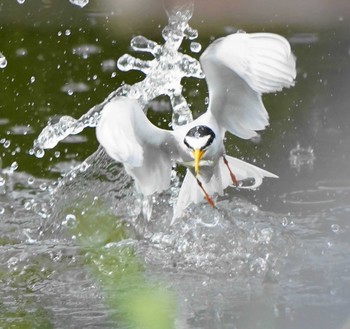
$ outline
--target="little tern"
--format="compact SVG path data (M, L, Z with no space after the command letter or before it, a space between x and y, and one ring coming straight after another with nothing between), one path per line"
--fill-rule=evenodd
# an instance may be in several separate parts
M221 195L228 186L253 189L257 188L262 182L263 177L278 177L274 174L226 154L224 144L224 138L227 131L243 139L249 139L258 135L256 131L265 129L269 122L268 114L261 99L261 94L279 91L286 87L293 86L296 75L295 59L288 42L284 37L270 33L237 33L217 40L208 46L199 59L205 74L209 95L209 105L207 111L190 123L171 130L160 129L151 123L136 100L125 97L119 97L106 104L96 129L97 138L110 157L124 165L127 173L133 177L137 190L146 196L168 189L170 185L171 171L174 162L188 168L181 187L174 213L173 219L180 217L186 207L192 203L198 203L205 198L211 206L216 207L211 197L216 193ZM251 179L255 182L247 187L239 183L246 179Z

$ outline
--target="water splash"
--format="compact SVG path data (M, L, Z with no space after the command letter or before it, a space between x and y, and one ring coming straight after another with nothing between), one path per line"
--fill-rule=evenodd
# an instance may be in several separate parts
M131 48L137 52L147 52L155 56L153 60L145 61L127 54L120 57L117 64L119 69L123 71L136 70L142 71L146 75L145 79L133 85L124 84L114 91L101 103L96 105L78 119L67 116L62 117L57 123L53 124L49 122L35 141L31 153L39 157L43 157L43 150L52 148L69 135L80 133L85 127L96 127L104 106L116 97L125 96L138 100L142 107L147 111L147 104L155 98L161 95L169 96L173 111L172 124L173 129L192 121L192 114L186 101L182 94L182 88L181 81L183 77L205 78L199 62L195 59L178 51L184 38L192 40L198 37L198 32L190 27L188 23L193 13L193 3L167 11L168 19L168 25L163 29L162 34L165 43L161 45L143 36L136 36L131 41Z
M82 8L88 4L89 2L89 0L69 0L69 2L73 4Z
M314 151L310 145L308 148L304 148L299 145L301 144L297 144L297 146L290 151L289 161L290 163L291 168L295 168L298 172L300 171L302 167L306 167L309 169L313 169L313 167L315 159Z
M5 56L0 52L0 67L1 69L6 67L7 65L7 61Z

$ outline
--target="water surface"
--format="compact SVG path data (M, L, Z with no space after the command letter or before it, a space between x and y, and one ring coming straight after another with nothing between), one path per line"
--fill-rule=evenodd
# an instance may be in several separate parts
M349 150L350 146L348 99L350 80L350 41L347 22L322 27L315 25L269 26L269 31L279 33L288 38L297 57L298 76L296 86L277 95L263 96L270 115L271 126L262 134L260 142L242 141L231 136L227 141L228 153L242 158L279 175L277 180L268 180L255 192L229 190L217 203L219 210L213 210L206 204L190 207L185 216L171 227L172 205L178 191L175 180L172 189L152 198L152 218L148 223L142 215L151 209L134 192L133 185L120 165L113 163L98 147L93 128L68 138L40 159L28 154L34 140L49 119L55 121L62 115L80 116L124 82L134 83L143 79L139 72L118 72L115 61L123 54L130 51L128 44L132 36L140 33L157 42L162 42L160 31L167 19L150 17L149 23L135 31L126 25L121 32L115 32L123 20L123 13L117 11L113 14L87 6L81 9L70 4L55 5L48 1L35 5L28 0L22 5L6 1L1 4L0 52L6 56L7 66L0 70L1 99L0 104L0 232L0 322L4 327L69 328L136 328L140 320L146 328L153 326L147 316L154 314L155 322L164 328L349 328L350 301L349 220L350 207ZM201 80L184 81L186 96L195 116L205 109L206 83ZM204 49L212 39L222 36L239 27L216 24L211 32L201 26L199 17L194 16L194 23L199 30L199 41ZM152 121L166 126L171 117L150 111ZM252 22L243 26L248 32L263 31L267 28ZM183 51L190 54L190 42L183 44ZM3 17L17 17L12 23ZM86 160L88 164L72 169Z

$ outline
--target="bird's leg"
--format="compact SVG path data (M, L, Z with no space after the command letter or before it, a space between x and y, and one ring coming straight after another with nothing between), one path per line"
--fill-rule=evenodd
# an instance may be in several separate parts
M239 185L235 175L233 173L231 169L227 160L223 154L223 160L229 171L231 178L232 181L235 186L238 186Z
M197 182L199 186L203 192L205 196L205 198L210 205L214 208L215 208L215 205L213 201L205 190L202 184L198 178L196 178Z

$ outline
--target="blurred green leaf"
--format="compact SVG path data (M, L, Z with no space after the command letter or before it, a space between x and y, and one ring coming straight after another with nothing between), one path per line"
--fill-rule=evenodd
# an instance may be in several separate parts
M135 240L130 239L122 220L118 218L99 200L87 200L75 204L74 208L66 208L66 215L71 217L72 222L67 226L69 234L74 235L77 242L85 259L85 264L89 267L95 278L100 284L105 296L106 303L110 309L110 313L117 323L123 322L132 328L143 329L173 329L175 304L172 294L160 286L152 287L144 276L143 265L135 254L134 246Z

